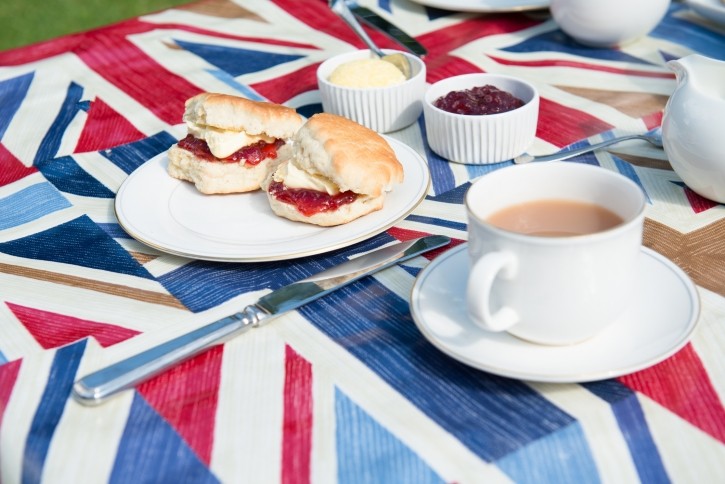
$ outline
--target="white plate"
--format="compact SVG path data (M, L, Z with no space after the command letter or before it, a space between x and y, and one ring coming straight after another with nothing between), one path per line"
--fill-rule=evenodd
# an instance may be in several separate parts
M547 8L550 2L549 0L411 0L414 2L425 6L454 11L469 12L502 12L532 10Z
M719 23L725 24L725 5L719 0L686 0L685 3L691 8L704 17Z
M684 272L667 259L652 250L643 247L639 263L636 304L602 333L582 343L568 346L546 346L527 342L505 333L493 333L481 329L468 319L465 308L465 284L469 271L467 245L463 244L439 256L418 275L411 294L411 311L416 324L427 339L443 352L468 365L495 374L524 380L567 383L592 381L616 377L643 369L659 362L672 355L686 344L697 323L699 312L699 299L694 285Z
M404 168L404 181L388 194L383 209L366 215L347 224L333 227L324 227L287 220L274 214L269 207L266 194L260 191L240 194L206 195L199 193L192 184L172 178L167 172L168 159L165 153L158 155L135 170L120 187L115 199L115 211L120 224L131 236L143 243L168 253L199 259L232 262L250 262L288 259L316 254L351 245L388 229L410 213L422 200L428 191L430 176L426 163L413 149L396 140L386 137Z

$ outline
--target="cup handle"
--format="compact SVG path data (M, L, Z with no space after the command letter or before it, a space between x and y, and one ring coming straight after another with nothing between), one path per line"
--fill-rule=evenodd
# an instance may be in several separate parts
M475 262L469 274L466 297L468 313L474 323L487 330L497 332L503 331L511 327L519 321L519 316L513 308L506 306L499 309L495 314L491 314L490 301L490 295L493 284L497 277L509 280L515 277L518 267L518 260L512 252L489 252Z

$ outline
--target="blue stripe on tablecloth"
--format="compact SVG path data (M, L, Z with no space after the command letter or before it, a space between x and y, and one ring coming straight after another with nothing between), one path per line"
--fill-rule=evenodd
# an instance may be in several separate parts
M419 456L365 412L341 391L335 387L335 421L338 481L345 484L368 483L440 483L445 482Z
M514 482L523 483L592 483L599 482L599 474L588 444L581 427L577 422L554 432L496 461L496 465L510 477Z
M690 22L683 20L671 14L689 8L685 5L672 3L670 8L670 12L655 28L649 35L652 37L665 40L669 43L673 43L677 44L681 47L686 47L697 53L714 59L725 60L725 49L723 49L723 35L718 31L710 28L704 27L694 22ZM675 57L681 57L678 55L672 55Z
M352 246L328 253L323 256L304 257L292 260L271 262L238 264L203 261L193 261L175 270L158 277L158 281L174 296L178 299L191 311L197 312L214 307L240 294L267 288L274 289L306 277L348 259L351 255L368 251L395 239L385 232Z
M75 219L40 232L6 242L0 242L0 252L24 258L65 263L150 279L154 279L152 275L120 245L99 228L85 215Z
M215 44L205 44L174 39L174 42L182 48L235 77L265 70L276 66L303 58L303 55L278 53L271 50L238 48Z
M83 93L83 88L72 81L67 90L65 98L55 119L43 138L34 159L34 165L44 160L54 158L57 154L64 136L68 127L80 109L80 103Z
M409 215L405 220L431 225L449 228L457 230L465 231L467 227L467 224L463 223L449 221L444 219L415 215Z
M670 480L648 426L645 416L635 392L616 380L603 381L583 384L584 387L605 401L610 405L630 451L634 463L642 482L669 482Z
M129 174L145 162L161 153L167 151L169 147L176 143L177 139L167 132L162 131L153 135L138 141L122 145L98 152L103 156L112 162L122 170Z
M20 76L0 81L0 106L3 106L0 110L0 138L1 140L25 97L34 77L34 71Z
M110 237L116 239L133 239L119 224L115 223L97 223L96 225L102 230Z
M453 434L475 453L487 461L497 460L572 423L574 419L522 382L495 376L469 367L445 355L428 342L418 330L412 320L407 302L396 296L373 278L367 278L340 289L320 300L301 308L301 313L322 331L369 367L440 426Z
M84 352L87 340L83 340L60 348L55 353L48 377L46 386L32 421L25 445L21 480L23 484L41 482L42 473L51 440L62 415L69 397L78 367Z
M62 192L83 196L110 199L115 197L114 192L104 185L78 165L73 156L64 156L57 158L47 159L36 162L35 166L46 178Z
M433 188L433 194L438 194L447 192L456 187L456 181L448 161L439 156L431 150L428 142L426 129L424 120L424 116L420 116L417 123L422 137L423 145L425 156L431 176L431 184Z
M111 483L207 483L219 482L217 478L199 459L190 447L173 429L139 394L135 393L125 428L118 446L116 457L109 481Z
M43 182L29 186L4 198L0 198L0 230L18 226L59 210L68 208L72 205L51 184Z
M256 91L248 86L238 82L235 78L225 71L218 69L209 69L206 71L213 76L236 90L244 97L248 99L260 101L265 101L268 99L265 98Z

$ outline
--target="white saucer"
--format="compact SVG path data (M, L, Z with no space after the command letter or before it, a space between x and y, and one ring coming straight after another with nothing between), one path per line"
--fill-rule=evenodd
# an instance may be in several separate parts
M636 304L602 333L582 343L566 346L546 346L527 342L505 333L493 333L480 328L470 321L466 313L465 284L469 271L467 244L463 244L439 256L418 275L411 294L411 311L416 324L425 337L440 350L465 364L495 374L524 380L567 383L601 380L634 372L658 363L675 353L686 344L697 324L700 306L696 288L687 275L669 260L654 251L643 247L639 263Z

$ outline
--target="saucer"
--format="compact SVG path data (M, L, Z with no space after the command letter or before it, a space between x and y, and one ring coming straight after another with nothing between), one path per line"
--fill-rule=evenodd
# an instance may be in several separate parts
M631 307L611 325L598 335L581 343L565 346L547 346L524 341L505 332L497 333L487 331L474 324L466 314L465 285L470 268L466 244L462 244L438 257L419 273L411 293L411 313L418 328L431 343L446 354L468 365L497 375L532 381L567 383L594 381L616 377L647 368L671 356L686 344L697 324L700 308L698 295L694 284L682 270L660 254L647 248L642 248L639 261L636 299Z

